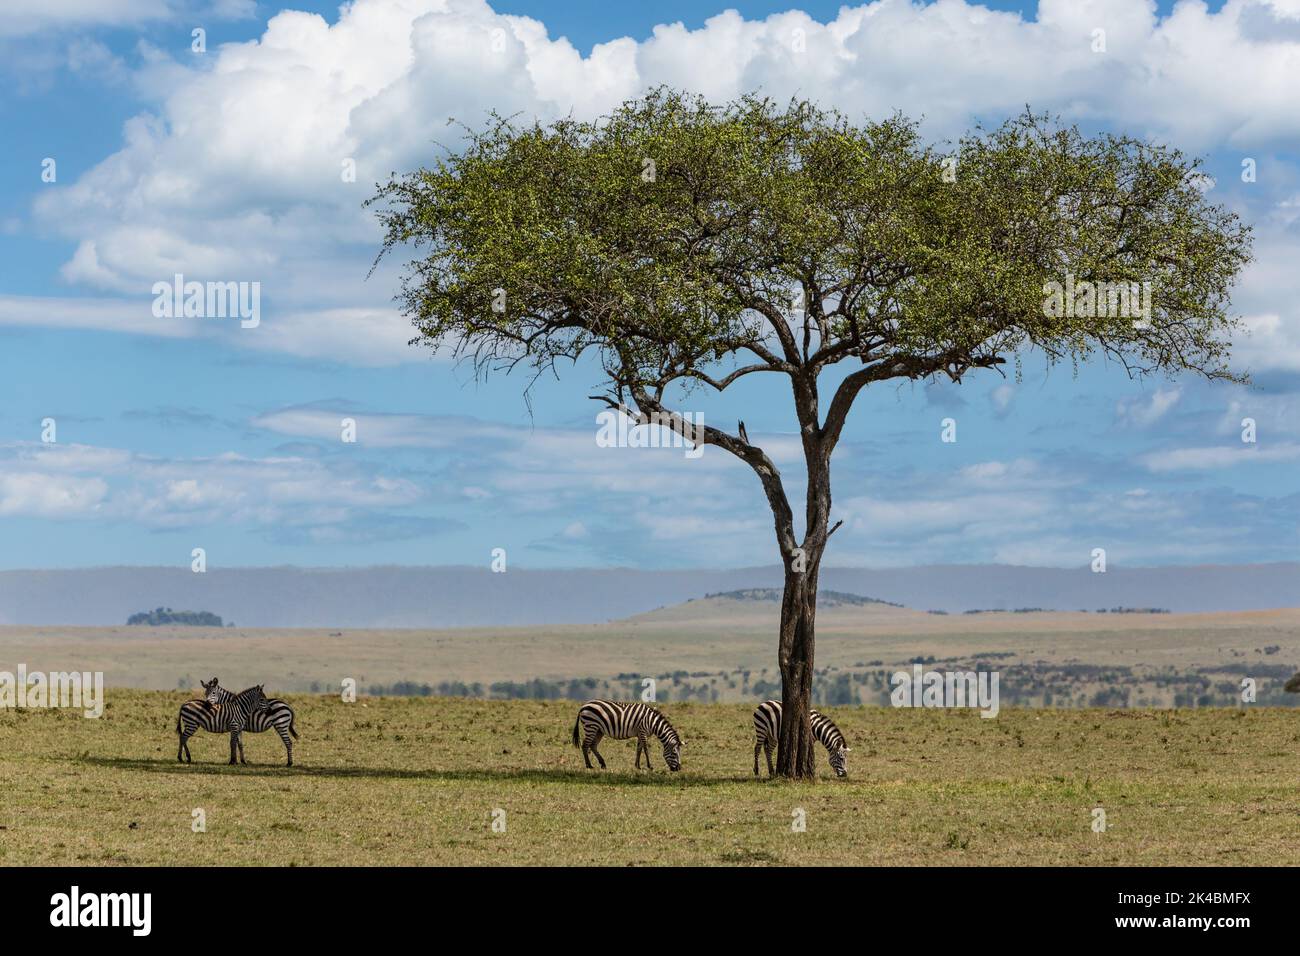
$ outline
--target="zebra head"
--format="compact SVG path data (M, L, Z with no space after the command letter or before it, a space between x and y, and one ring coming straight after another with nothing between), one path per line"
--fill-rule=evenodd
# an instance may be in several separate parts
M830 752L829 761L837 777L847 777L846 756L850 748L842 744Z
M217 676L208 681L200 681L204 691L204 695L208 703L215 706L220 703L220 690Z
M684 741L677 737L665 737L662 742L663 744L663 754L665 762L671 771L679 771L681 766L680 755L681 750L684 746Z

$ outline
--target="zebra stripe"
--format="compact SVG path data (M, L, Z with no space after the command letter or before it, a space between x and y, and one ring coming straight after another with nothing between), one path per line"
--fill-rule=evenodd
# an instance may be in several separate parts
M757 707L753 714L756 742L754 753L754 775L759 775L759 750L765 753L770 777L774 774L772 754L779 740L782 715L782 701L768 700ZM828 750L830 764L838 777L847 777L846 756L849 749L841 732L831 719L815 710L810 710L810 718L814 737Z
M658 710L641 703L630 703L601 700L592 700L581 706L573 728L572 739L575 747L581 747L587 769L592 768L589 754L595 754L601 768L606 769L606 763L596 748L600 740L606 736L618 740L637 737L636 768L640 769L641 754L645 753L646 767L650 769L648 737L657 737L662 744L665 762L671 771L680 770L680 751L684 743L669 721Z
M192 762L187 740L201 728L209 732L230 734L230 764L236 763L236 748L243 763L242 732L255 714L266 710L267 702L262 685L247 689L232 697L228 703L214 706L207 698L187 701L181 705L175 729L179 737L178 762Z
M295 728L295 716L291 706L279 698L268 698L266 710L254 712L243 730L247 732L260 733L270 729L276 730L286 749L288 767L293 765L292 749L293 745L290 735L294 738L299 738ZM224 704L235 697L234 693L219 686L218 678L214 677L211 681L201 682L208 702L214 705Z

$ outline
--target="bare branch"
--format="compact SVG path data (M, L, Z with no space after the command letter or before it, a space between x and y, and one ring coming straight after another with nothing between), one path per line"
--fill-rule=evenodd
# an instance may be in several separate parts
M631 418L642 424L652 423L668 427L689 441L715 445L724 449L749 465L758 476L773 513L777 537L783 554L789 554L796 546L793 525L793 514L776 465L761 448L712 426L695 424L689 421L676 411L667 409L655 398L643 389L634 389L633 394L638 410L634 412L623 405L611 403L607 397L593 396L624 411Z

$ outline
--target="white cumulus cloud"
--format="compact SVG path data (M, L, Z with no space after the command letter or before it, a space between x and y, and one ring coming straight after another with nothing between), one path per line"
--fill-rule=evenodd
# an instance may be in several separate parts
M481 125L489 109L523 118L592 117L654 85L670 84L723 100L754 89L777 97L804 96L859 117L902 111L925 119L927 135L958 135L977 117L998 118L1031 106L1171 142L1189 151L1289 149L1300 139L1300 111L1293 105L1300 51L1293 0L1230 0L1218 11L1184 0L1162 19L1151 0L1042 0L1033 19L957 0L920 4L891 0L844 7L826 24L796 10L753 21L727 10L693 31L679 24L660 25L644 41L616 37L583 55L535 19L500 14L483 0L358 0L342 7L337 22L292 9L271 17L260 37L173 63L153 51L136 77L150 108L125 125L122 147L73 182L43 193L35 205L37 224L76 243L63 277L88 289L133 295L178 271L198 280L261 281L270 316L254 347L382 365L403 349L404 324L390 318L395 266L363 281L379 241L377 225L361 203L390 172L412 169L460 142L450 118ZM1268 263L1249 279L1268 306L1255 322L1271 339L1287 341L1300 317L1276 292L1294 282ZM163 15L178 8L161 0L113 0L118 17ZM1260 368L1273 367L1268 348L1249 353ZM21 2L28 16L61 4ZM1275 312L1284 329L1267 324Z

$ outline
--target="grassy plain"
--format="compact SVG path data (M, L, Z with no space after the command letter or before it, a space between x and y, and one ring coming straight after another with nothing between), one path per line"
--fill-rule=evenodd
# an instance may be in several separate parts
M587 771L568 739L577 707L566 702L391 698L344 703L335 696L293 696L301 735L294 768L283 767L283 748L272 733L248 738L249 767L229 768L225 740L203 734L191 744L196 763L176 764L174 719L184 692L113 690L98 721L67 710L0 710L0 865L203 864L689 864L929 865L934 864L1294 864L1300 861L1300 715L1284 709L1102 710L1006 709L988 721L971 712L852 707L830 710L851 741L849 780L835 780L820 754L821 780L803 785L753 779L749 704L668 704L663 707L687 740L682 773L669 774L656 750L654 772L633 771L633 741L603 743L609 772ZM194 809L204 810L207 832L192 832ZM1096 807L1106 811L1106 832L1092 831ZM504 810L505 832L492 831L493 810ZM805 812L806 832L791 831L797 810Z

